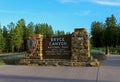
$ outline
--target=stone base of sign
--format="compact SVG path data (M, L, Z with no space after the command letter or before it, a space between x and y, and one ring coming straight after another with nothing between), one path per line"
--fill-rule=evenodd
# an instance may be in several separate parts
M49 40L54 42L54 46L55 45L57 45L58 45L58 50L57 48L49 50L50 54L49 52L46 56L46 53L43 53L43 51L46 52L46 51L42 45L45 44L43 45L49 44L50 47L50 44L52 44L53 47L53 44L51 43L43 41L43 36L41 35L33 35L29 37L34 37L38 42L35 53L27 53L25 58L20 62L23 64L32 65L49 66L99 66L100 64L97 60L92 58L90 54L90 41L89 36L86 30L87 29L81 28L77 29L75 29L75 30L70 36L66 36L61 38L59 37L46 40L49 41ZM67 51L69 50L63 49L66 47L62 48L60 47L64 47L62 46L67 46L70 50L68 55L68 53L67 52L67 56L66 58L64 54L66 54L65 51L69 52ZM68 41L65 39L70 39L70 41L66 42ZM69 48L68 45L69 42L70 44ZM59 44L59 46L58 43L62 43L63 44ZM45 46L45 48L47 47L48 49L48 46ZM57 44L55 44L56 41L57 43ZM30 45L30 42L29 43Z
M90 42L88 34L86 30L87 29L82 28L80 29L75 29L75 30L72 34L72 39L71 44L72 44L71 48L72 52L72 58L71 56L72 61L83 62L89 61L90 59L90 44L89 40Z
M21 62L21 64L27 65L31 65L35 66L33 65L42 66L88 66L95 67L93 66L98 66L101 64L96 60L89 61L79 62L75 62L70 60L64 59L46 59L42 60L38 59L33 59L27 58L29 59L23 59Z

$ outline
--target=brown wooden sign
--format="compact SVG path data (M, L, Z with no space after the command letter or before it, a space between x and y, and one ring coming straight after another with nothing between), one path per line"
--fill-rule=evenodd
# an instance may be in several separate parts
M49 38L43 40L43 58L46 59L70 59L71 55L71 35L63 35L65 36L60 36Z

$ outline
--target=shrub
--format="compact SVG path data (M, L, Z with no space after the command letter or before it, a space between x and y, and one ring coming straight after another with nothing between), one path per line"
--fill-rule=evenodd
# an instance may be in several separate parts
M2 60L0 60L0 65L5 65L5 62Z
M120 46L118 46L114 48L112 46L110 49L110 53L113 54L119 54L120 56Z
M14 57L10 59L6 59L2 60L6 63L4 64L13 65L18 65L20 60L23 58L21 57Z
M97 61L102 61L106 59L106 56L103 52L99 51L91 51L91 56L94 56L92 57L99 60Z

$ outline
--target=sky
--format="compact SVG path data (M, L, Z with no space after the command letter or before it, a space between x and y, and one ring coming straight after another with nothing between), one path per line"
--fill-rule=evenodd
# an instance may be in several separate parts
M90 31L91 24L94 20L95 21L105 22L105 19L113 14L117 19L119 23L120 21L120 0L0 0L0 20L1 26L7 26L10 22L14 22L15 24L22 18L26 21L26 25L30 23L31 21L35 23L33 24L42 23L47 23L50 25L52 25L54 31L57 30L62 30L66 32L73 32L75 28L86 28L89 33Z

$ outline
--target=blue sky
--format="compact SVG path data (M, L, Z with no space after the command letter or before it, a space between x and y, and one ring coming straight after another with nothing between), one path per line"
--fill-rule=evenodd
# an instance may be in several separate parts
M111 16L111 14L114 14L118 21L119 23L120 21L120 0L0 0L0 22L2 26L7 26L10 22L14 22L16 24L19 19L24 18L26 22L26 26L30 21L34 22L34 24L39 23L47 23L52 26L54 30L63 30L66 32L73 32L74 30L74 28L85 28L89 31L88 32L90 31L91 22L96 21L100 21L104 22L105 18Z

